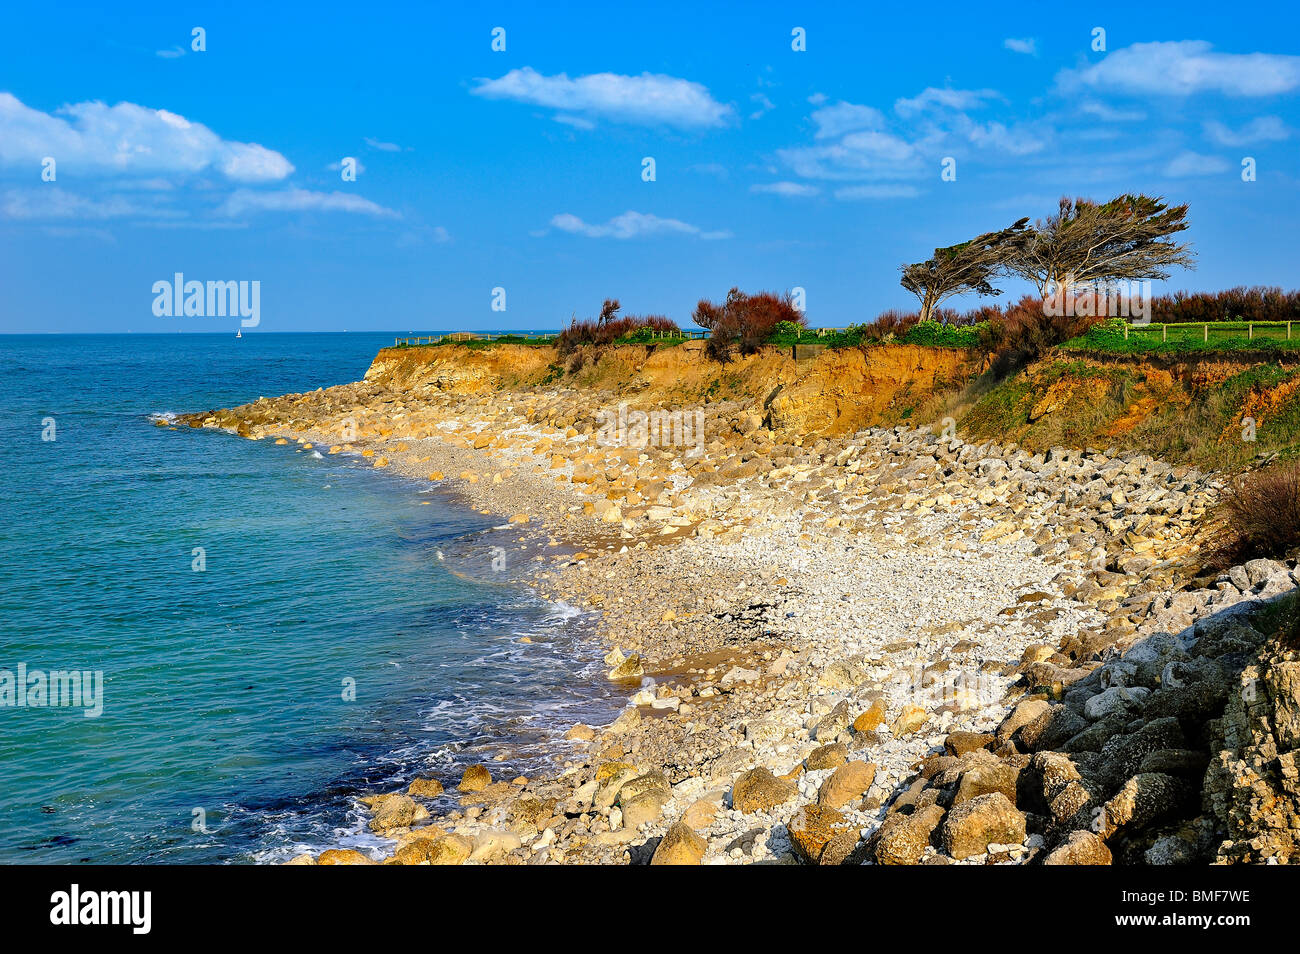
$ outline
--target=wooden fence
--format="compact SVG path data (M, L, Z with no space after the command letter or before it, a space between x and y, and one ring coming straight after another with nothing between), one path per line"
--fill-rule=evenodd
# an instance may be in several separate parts
M1293 340L1292 321L1274 321L1270 322L1228 322L1141 324L1126 324L1124 334L1126 341L1132 336L1147 340L1158 334L1162 342L1200 340L1205 343L1215 340L1233 339L1262 340Z

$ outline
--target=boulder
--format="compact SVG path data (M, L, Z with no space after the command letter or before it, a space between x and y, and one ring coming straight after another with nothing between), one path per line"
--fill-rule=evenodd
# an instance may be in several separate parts
M670 800L670 796L658 790L647 790L629 799L620 792L620 803L623 811L623 827L634 830L646 823L655 821L660 817L664 805Z
M818 805L833 809L839 809L861 798L870 788L874 780L877 769L876 764L852 761L838 767L821 785L817 800Z
M375 798L371 805L374 814L368 825L375 832L385 832L409 827L416 822L429 818L427 810L408 795L400 794L392 794Z
M815 771L833 768L844 765L848 761L847 754L847 747L842 743L832 743L815 748L805 759L804 766L809 771Z
M953 807L991 793L1002 793L1013 806L1016 802L1019 771L1005 762L978 762L963 770L952 802Z
M378 864L368 856L358 851L351 849L329 849L322 852L315 863L319 865L373 865Z
M941 847L950 855L958 860L986 853L989 844L1022 844L1026 838L1025 817L1004 794L996 792L977 797L952 808L945 819L939 834Z
M650 861L650 865L699 865L707 849L707 842L683 822L679 822L670 827L657 846Z
M932 804L917 809L909 814L898 813L889 815L869 840L867 850L875 862L882 865L915 865L919 863L929 845L932 834L944 818L944 811L940 806Z
M929 720L929 715L923 707L909 704L904 706L899 715L891 725L891 732L895 738L917 731Z
M641 679L644 674L644 666L640 654L632 653L612 668L608 674L608 678L613 681L628 681Z
M1093 832L1085 830L1079 830L1071 833L1068 838L1047 854L1043 861L1044 865L1060 866L1065 865L1094 866L1111 865L1113 856L1104 841Z
M563 738L567 740L576 741L593 741L596 737L597 733L592 727L582 723L578 723L565 732Z
M498 860L521 847L521 839L515 832L496 830L485 830L475 835L470 856L471 861L488 862Z
M423 778L414 779L408 789L408 795L429 798L444 794L444 788L441 782L435 779Z
M789 821L787 829L794 852L804 863L819 865L834 865L842 863L847 859L860 840L859 828L834 808L819 804L802 806Z
M484 765L471 765L465 769L458 787L461 792L476 792L484 790L491 784L492 780L489 770Z
M986 733L958 730L949 734L945 741L945 750L954 757L959 757L969 752L985 748L989 746L996 740L996 736L990 733Z
M886 720L886 708L883 699L877 698L868 709L856 717L852 725L853 730L858 733L874 732Z
M797 788L793 783L776 777L765 767L755 767L738 777L732 787L731 800L733 808L745 814L769 810L788 801L797 794Z
M1098 819L1101 838L1108 840L1118 831L1123 830L1127 832L1141 829L1160 819L1175 813L1188 803L1193 792L1187 782L1169 775L1154 773L1143 773L1130 778L1115 796L1106 802Z

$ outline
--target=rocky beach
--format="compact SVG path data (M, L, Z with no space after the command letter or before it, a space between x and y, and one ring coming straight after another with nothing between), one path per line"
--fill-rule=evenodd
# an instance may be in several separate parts
M511 772L508 752L464 766L460 777L417 778L406 791L358 792L373 831L390 840L383 854L336 847L293 859L300 864L1067 864L1288 863L1300 838L1300 657L1285 632L1298 574L1294 561L1254 560L1221 573L1198 575L1194 558L1225 485L1223 476L1120 447L1026 447L964 433L951 417L896 419L901 396L911 407L982 370L963 350L881 345L797 361L771 349L720 368L691 343L673 348L619 346L585 368L560 370L545 347L385 349L361 382L180 417L177 424L356 457L501 517L495 558L541 597L587 610L629 704L609 726L573 725L555 733L553 771L526 778ZM700 414L704 432L679 442L632 428L611 440L601 420L662 412Z

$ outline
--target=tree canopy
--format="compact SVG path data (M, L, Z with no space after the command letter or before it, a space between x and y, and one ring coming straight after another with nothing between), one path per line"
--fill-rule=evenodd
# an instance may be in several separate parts
M991 284L997 276L1007 270L1016 256L1021 253L1031 236L1027 228L1028 218L1024 217L1002 230L983 234L966 242L944 248L936 248L931 259L901 267L902 276L900 283L920 299L920 318L927 321L942 300L970 290L982 295L997 295L1002 292Z

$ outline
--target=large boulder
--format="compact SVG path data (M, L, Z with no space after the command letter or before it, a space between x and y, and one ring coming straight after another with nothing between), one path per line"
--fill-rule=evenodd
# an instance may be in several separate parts
M650 861L650 865L699 865L707 849L707 842L683 822L679 822L670 827L657 846Z
M932 834L945 817L943 807L933 804L918 808L910 814L897 813L889 815L868 841L867 850L875 862L882 865L915 865L919 863L930 845Z
M826 865L837 865L843 863L853 851L860 839L860 830L840 812L828 806L815 804L799 808L786 827L796 856L807 864Z
M939 835L941 847L954 858L961 859L986 853L990 844L1022 844L1026 838L1025 817L1004 794L996 792L977 797L952 808L945 819Z
M1017 783L1019 771L1009 764L1002 762L977 762L961 772L957 788L952 800L952 805L956 806L994 792L1001 792L1014 806L1017 795Z
M746 814L768 810L791 800L797 793L797 788L792 782L775 777L766 767L756 767L740 775L733 784L731 796L732 808Z
M1107 840L1120 830L1127 832L1139 830L1160 819L1175 813L1186 805L1192 793L1190 786L1183 780L1161 773L1143 773L1130 778L1115 796L1106 802L1098 819L1100 837Z
M489 786L492 781L490 772L484 765L471 765L465 769L458 787L460 791L468 793L481 791Z
M374 814L369 823L370 829L381 833L399 829L409 828L414 823L429 818L428 811L407 794L391 794L377 797L371 800L371 807Z
M322 852L316 862L319 865L374 865L378 863L360 852L352 849L329 849Z
M1111 852L1102 839L1092 831L1079 830L1071 833L1069 837L1046 855L1043 860L1043 865L1062 866L1066 865L1093 866L1111 865L1112 861Z
M877 768L875 764L853 761L840 766L822 784L818 794L818 804L831 809L839 809L860 798L869 790L874 780Z

